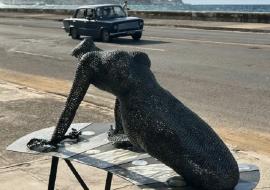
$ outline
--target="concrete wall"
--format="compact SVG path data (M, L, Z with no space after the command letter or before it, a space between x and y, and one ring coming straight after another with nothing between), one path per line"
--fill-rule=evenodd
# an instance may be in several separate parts
M173 19L188 20L193 20L214 21L218 21L237 22L241 22L262 23L270 23L270 13L238 13L218 12L169 12L149 11L130 11L130 15L134 15L145 18Z
M74 12L74 10L62 9L34 9L18 8L0 8L0 12L10 12L27 13L42 13L53 14L68 15L72 15Z
M214 21L240 22L261 23L270 23L270 13L239 13L217 12L172 12L150 11L129 11L129 15L136 16L144 18L159 19L168 19L191 20ZM0 12L13 12L36 13L46 13L55 14L68 15L72 15L74 11L73 10L59 9L19 9L13 8L11 9L0 9Z

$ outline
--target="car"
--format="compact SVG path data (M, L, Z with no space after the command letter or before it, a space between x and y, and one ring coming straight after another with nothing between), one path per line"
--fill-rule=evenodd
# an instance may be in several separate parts
M124 36L131 36L135 40L141 40L144 24L143 19L137 17L133 17L127 16L121 5L111 4L103 4L101 5L94 5L82 6L77 9L74 14L71 18L67 18L63 20L64 30L74 39L78 39L82 36L90 36L94 39L100 39L104 42L109 42L113 38Z

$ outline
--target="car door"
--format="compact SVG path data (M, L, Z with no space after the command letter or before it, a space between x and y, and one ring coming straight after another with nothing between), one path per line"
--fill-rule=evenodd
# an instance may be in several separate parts
M84 25L86 10L87 9L83 8L81 9L77 9L77 10L74 16L73 17L71 25L71 27L73 27L76 31L78 35L85 35L83 34L84 32Z
M84 24L86 12L86 9L84 8L80 9L78 9L75 14L74 17L73 21L72 21L73 23L72 24L73 26L77 31L79 35L85 35L83 34L84 32L84 26L83 26Z
M90 8L88 8L87 10L86 8L85 19L83 22L84 30L84 35L96 37L98 36L98 26L96 21L95 10Z

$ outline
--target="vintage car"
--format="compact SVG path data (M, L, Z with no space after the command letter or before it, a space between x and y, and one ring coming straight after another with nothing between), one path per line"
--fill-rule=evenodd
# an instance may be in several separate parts
M123 9L120 5L108 4L104 4L102 5L91 5L79 7L74 13L73 17L69 18L63 20L64 29L73 39L77 39L81 36L91 36L95 39L100 39L104 42L109 42L113 38L123 36L131 36L135 40L140 40L143 30L144 23L143 19L136 17L128 17Z

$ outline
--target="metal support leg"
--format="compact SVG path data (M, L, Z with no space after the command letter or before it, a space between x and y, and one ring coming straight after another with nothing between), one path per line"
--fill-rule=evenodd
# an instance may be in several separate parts
M89 189L86 184L85 184L83 180L79 174L76 170L75 168L69 160L65 160L65 161L72 172L76 178L83 188L85 190L89 190Z
M49 179L48 190L54 190L56 178L57 171L59 159L58 157L53 156L52 158L51 167Z
M110 190L111 188L111 184L113 175L110 171L109 173L108 171L106 181L105 190Z

